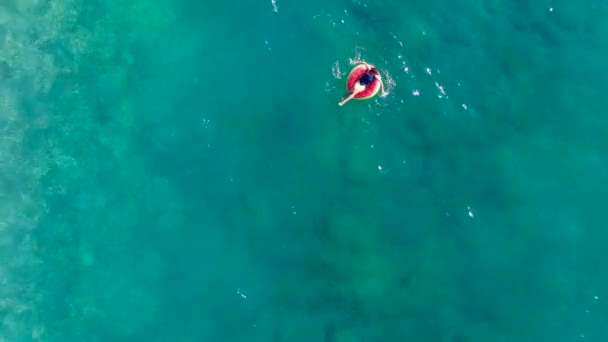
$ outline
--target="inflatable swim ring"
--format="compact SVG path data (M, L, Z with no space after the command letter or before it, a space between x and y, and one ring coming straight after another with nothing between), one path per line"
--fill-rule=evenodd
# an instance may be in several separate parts
M356 82L364 75L367 70L365 64L358 64L353 68L348 76L346 85L348 91L352 90ZM363 100L368 99L373 97L377 94L381 87L381 81L375 78L368 87L362 92L357 94L354 98L356 99Z

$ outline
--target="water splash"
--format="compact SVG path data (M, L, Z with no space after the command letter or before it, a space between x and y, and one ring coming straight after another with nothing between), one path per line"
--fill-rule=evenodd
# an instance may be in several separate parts
M404 43L400 40L398 38L395 34L391 33L392 38L399 44L399 46L403 47L404 45Z
M383 90L380 95L383 99L384 98L391 94L392 90L396 87L396 82L389 72L386 70L382 72L384 80L385 80L384 85L385 83L384 92Z
M361 53L360 51L356 51L355 56L349 58L349 64L354 66L355 65L359 64L364 61L361 58Z
M341 71L339 61L336 61L332 66L332 75L337 79L342 79L343 75L343 74Z

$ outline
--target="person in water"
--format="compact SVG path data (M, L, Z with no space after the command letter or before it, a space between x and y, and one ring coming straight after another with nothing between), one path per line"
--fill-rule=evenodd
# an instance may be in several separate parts
M384 89L379 70L378 69L364 62L360 62L365 66L367 70L357 81L354 85L352 89L345 95L339 103L339 106L343 106L347 102L352 99L358 94L366 90L372 83L376 78L379 82L384 93Z

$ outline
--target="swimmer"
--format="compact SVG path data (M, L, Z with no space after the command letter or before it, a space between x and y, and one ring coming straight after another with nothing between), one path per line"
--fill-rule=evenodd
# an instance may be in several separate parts
M384 93L384 88L380 73L377 68L374 67L365 62L360 62L366 67L367 71L357 80L352 89L345 95L339 103L339 106L343 106L347 102L354 98L358 94L366 90L369 85L376 79L380 82L382 93Z

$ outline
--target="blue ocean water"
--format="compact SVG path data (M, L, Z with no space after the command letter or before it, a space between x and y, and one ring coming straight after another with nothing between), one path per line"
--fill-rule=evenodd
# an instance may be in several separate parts
M0 341L323 341L328 342L409 341L473 342L482 341L604 341L608 338L608 284L605 246L608 241L605 194L608 189L606 95L608 87L608 3L604 1L446 1L406 2L344 0L297 3L278 0L235 2L176 0L65 0L61 1L3 0L0 9ZM337 105L345 90L346 75L359 59L374 64L382 71L387 93L370 100Z

